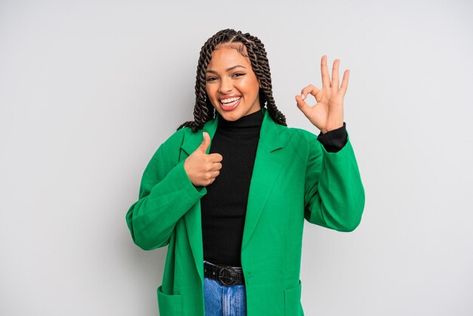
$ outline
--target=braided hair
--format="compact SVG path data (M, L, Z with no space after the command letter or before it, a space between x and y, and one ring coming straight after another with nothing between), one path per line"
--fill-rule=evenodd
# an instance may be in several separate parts
M196 96L193 115L195 120L185 122L178 127L178 130L183 127L190 127L194 133L203 127L204 124L215 117L215 110L208 97L206 91L206 75L207 67L211 59L212 52L219 44L238 43L244 44L238 50L242 55L249 58L253 70L260 83L259 95L260 103L262 107L266 106L269 114L276 123L286 126L286 119L276 106L272 92L271 74L265 49L263 44L257 37L231 29L224 29L215 34L205 42L201 49L196 72L195 95ZM243 52L245 47L247 55Z

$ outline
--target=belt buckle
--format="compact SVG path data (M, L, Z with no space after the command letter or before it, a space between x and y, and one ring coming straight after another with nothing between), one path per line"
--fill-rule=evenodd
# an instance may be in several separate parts
M218 278L221 283L228 286L236 283L236 279L234 278L235 274L235 273L231 268L223 267L219 270Z

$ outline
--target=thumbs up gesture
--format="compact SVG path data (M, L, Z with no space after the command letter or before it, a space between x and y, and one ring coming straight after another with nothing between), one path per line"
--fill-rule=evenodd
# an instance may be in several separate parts
M223 158L219 153L206 154L206 151L210 144L210 137L207 132L203 132L203 141L195 151L188 157L186 159L184 163L184 168L191 182L196 186L207 186L214 182L215 178L220 174L220 170L222 166L221 162Z

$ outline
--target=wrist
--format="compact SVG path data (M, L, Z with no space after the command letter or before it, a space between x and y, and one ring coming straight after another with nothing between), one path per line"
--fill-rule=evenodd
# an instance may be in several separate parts
M335 123L327 124L323 129L322 127L321 132L325 134L326 133L340 128L344 126L344 122L343 121L339 123Z

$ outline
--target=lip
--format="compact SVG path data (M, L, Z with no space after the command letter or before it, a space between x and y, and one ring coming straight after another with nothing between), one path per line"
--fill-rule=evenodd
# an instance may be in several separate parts
M240 104L242 97L239 97L239 99L234 105L230 106L228 106L220 102L220 101L219 99L220 107L223 109L221 110L227 111L231 111L233 110Z

